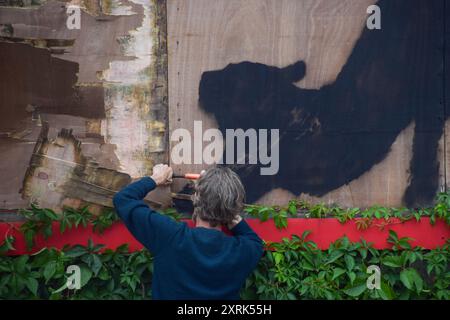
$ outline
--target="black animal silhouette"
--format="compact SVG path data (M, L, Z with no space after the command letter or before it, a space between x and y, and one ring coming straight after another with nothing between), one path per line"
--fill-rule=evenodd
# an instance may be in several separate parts
M376 3L381 9L381 30L364 29L351 54L334 82L315 90L302 89L293 84L304 77L306 70L305 62L299 61L284 68L249 62L230 64L222 70L203 72L199 88L199 105L205 111L214 115L223 134L227 128L280 128L280 166L278 174L271 176L260 176L260 165L235 166L246 187L248 200L253 201L274 188L281 187L296 194L305 193L320 196L349 182L358 177L385 158L398 134L414 121L415 125L412 159L410 165L410 181L404 196L404 202L407 206L430 204L438 188L439 163L437 159L438 142L442 134L445 121L444 116L442 77L443 0L381 0Z

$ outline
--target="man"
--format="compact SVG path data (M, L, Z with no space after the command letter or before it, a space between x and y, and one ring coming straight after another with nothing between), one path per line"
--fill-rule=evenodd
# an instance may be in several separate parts
M172 179L172 170L168 165L155 165L152 177L146 177L127 186L114 196L114 205L119 215L135 238L143 244L154 256L154 266L152 286L152 299L239 299L239 292L248 276L256 266L263 253L263 245L261 240L240 216L243 208L245 192L242 184L236 173L225 167L215 167L206 171L197 181L193 198L194 209L193 218L196 228L190 228L184 223L178 223L166 216L159 214L148 207L143 198L157 186L170 183ZM222 226L228 227L234 236L229 236L221 231Z

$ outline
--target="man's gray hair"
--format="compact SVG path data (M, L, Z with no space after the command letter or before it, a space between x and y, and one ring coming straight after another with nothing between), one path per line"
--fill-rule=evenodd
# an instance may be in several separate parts
M228 168L223 166L218 166L207 170L197 181L195 185L195 193L193 197L194 212L192 217L195 222L196 217L208 222L213 227L220 225L229 225L235 217L242 212L244 206L245 190L239 177L235 172Z

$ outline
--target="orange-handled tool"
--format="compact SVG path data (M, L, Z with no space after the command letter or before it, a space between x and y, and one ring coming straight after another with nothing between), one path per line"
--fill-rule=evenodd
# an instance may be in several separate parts
M196 180L200 178L200 174L192 173L188 173L184 174L175 174L171 177L174 178L181 178L193 180Z

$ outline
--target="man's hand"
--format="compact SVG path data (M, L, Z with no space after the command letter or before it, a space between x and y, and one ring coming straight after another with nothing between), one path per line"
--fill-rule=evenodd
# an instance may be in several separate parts
M153 173L151 177L155 182L158 185L162 185L167 184L172 182L173 169L167 165L165 164L158 164L153 167Z
M229 231L230 230L236 226L242 219L243 218L239 215L236 215L234 219L232 221L228 226Z

